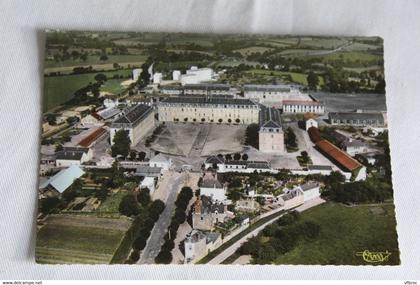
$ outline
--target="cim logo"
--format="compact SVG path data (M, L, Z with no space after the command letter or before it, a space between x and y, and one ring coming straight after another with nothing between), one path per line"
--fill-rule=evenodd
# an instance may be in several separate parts
M372 252L368 250L364 250L363 252L358 252L357 251L356 256L362 256L362 257L365 262L372 263L379 263L387 261L389 257L391 254L388 250L384 252Z

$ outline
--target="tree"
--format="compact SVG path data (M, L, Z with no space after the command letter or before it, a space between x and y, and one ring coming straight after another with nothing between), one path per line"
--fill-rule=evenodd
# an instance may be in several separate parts
M113 144L111 148L113 158L114 157L118 155L121 155L125 157L129 154L130 146L131 142L127 131L123 129L119 129L115 134L113 140Z
M139 235L134 241L132 246L134 250L140 251L138 250L143 250L146 245L147 241L147 237L146 239L143 235Z
M177 223L181 224L185 222L186 218L185 210L181 209L178 209L175 211L174 218L177 222Z
M97 82L101 84L106 81L107 81L107 77L106 75L102 73L97 73L99 74L96 74L94 78Z
M79 121L79 117L75 116L71 116L73 117L68 117L66 120L67 124L72 125L78 122Z
M312 71L308 73L307 80L309 89L313 90L317 90L317 87L319 83L319 79L317 75Z
M259 145L259 136L258 134L259 128L258 124L251 124L247 126L245 136L245 144L248 145L252 146L258 149Z
M131 160L135 160L137 155L137 152L133 150L131 151L130 152L129 156Z
M226 154L225 157L226 160L232 160L232 155L230 154Z
M137 262L139 260L140 256L140 254L138 250L133 250L131 254L130 255L130 260L134 262Z
M247 161L248 160L248 156L246 153L242 155L242 160Z
M80 195L81 195L83 183L82 183L81 179L76 179L69 188L64 191L62 195L63 200L68 203L69 202L73 200L76 197Z
M99 61L104 61L108 60L108 56L106 54L102 54L99 59L101 60Z
M56 114L52 114L50 113L46 115L46 118L45 118L49 125L56 125L56 119L57 115Z
M47 197L40 200L40 204L39 209L40 207L40 212L45 213L43 214L48 214L55 209L60 205L60 199L57 197Z
M239 153L235 153L233 157L235 161L236 160L240 160L241 158L241 154Z
M152 219L156 221L159 217L160 213L161 214L165 208L165 206L164 202L158 199L152 202L149 208L149 215Z
M286 131L285 141L286 145L293 148L297 147L296 136L291 127L288 127Z
M100 189L95 192L95 197L99 199L100 201L104 201L107 198L109 191L108 187L104 184L102 184L100 188Z
M138 157L139 161L144 161L145 157L146 157L146 153L143 151L142 151L138 153Z
M141 189L137 196L137 201L144 207L148 205L151 202L150 191L148 188L144 188L142 189Z
M123 197L120 203L119 208L119 212L124 215L127 216L135 216L139 214L140 212L140 207L135 197L131 194L127 194L127 195Z
M224 122L222 121L224 120L220 118L218 121L220 123Z
M157 256L156 255L155 262L158 264L169 264L172 260L172 255L170 251L168 250L161 250Z

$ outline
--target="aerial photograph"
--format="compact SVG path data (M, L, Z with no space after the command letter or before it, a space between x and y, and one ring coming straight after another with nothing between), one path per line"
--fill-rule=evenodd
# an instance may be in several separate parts
M305 265L365 265L369 266L400 265L393 193L386 99L385 80L383 40L378 37L359 37L247 34L201 34L46 30L43 75L39 78L43 86L37 221L35 259L40 264L126 264Z

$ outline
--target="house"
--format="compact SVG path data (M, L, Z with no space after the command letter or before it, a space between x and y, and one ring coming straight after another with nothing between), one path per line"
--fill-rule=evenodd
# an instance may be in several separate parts
M209 172L207 172L204 176L201 183L200 184L200 195L203 195L209 197L214 201L218 201L223 202L227 199L226 194L226 187L221 184L217 178L217 176L212 176L214 175Z
M77 166L73 165L69 167L58 172L58 173L51 177L39 186L40 189L49 189L54 190L61 194L62 193L72 185L74 181L75 180L81 177L85 172Z
M214 232L205 233L197 230L193 230L190 234L188 234L184 242L184 247L185 263L193 263L201 259L209 253L219 247L222 243L221 234Z
M322 105L319 101L311 100L284 100L283 103L283 112L286 113L308 113L323 114L325 110L324 109L324 105Z
M140 188L148 188L150 190L150 194L151 194L155 191L156 187L156 177L152 176L147 176L141 181L140 186Z
M320 197L320 185L317 183L313 182L309 182L307 183L306 183L297 187L303 194L304 202Z
M159 154L150 159L149 164L150 167L158 167L163 169L161 170L169 170L172 166L172 159L161 154Z
M307 131L312 127L318 128L318 123L315 119L314 115L311 113L306 113L304 114L305 130Z
M369 151L367 144L359 140L350 138L347 138L347 139L343 141L341 145L342 147L349 155L354 156L358 154L364 153Z
M286 210L296 207L303 204L304 202L304 196L301 190L299 189L291 189L293 190L289 190L284 194L278 196L278 203Z
M105 128L101 127L95 130L87 136L81 140L80 140L78 144L82 147L88 148L94 145L98 139L104 136L107 132L107 131Z
M207 158L205 162L205 168L206 170L210 168L217 169L220 164L224 164L225 163L225 159L223 157L215 156L211 156Z
M106 121L110 121L114 119L117 115L121 113L121 110L116 107L111 107L97 112L97 114L102 120Z
M72 165L76 165L80 166L82 164L91 160L93 156L93 152L90 148L82 147L62 147L64 148L60 151L56 152L56 166L59 167L68 167Z
M267 161L249 161L233 160L229 160L224 163L225 164L220 164L218 168L218 172L223 173L227 172L248 173L252 173L256 172L261 173L268 172L273 174L278 173L278 171L274 169L272 169L270 163Z
M214 228L217 223L223 223L228 217L233 215L233 213L228 213L227 206L222 203L218 201L214 201L209 197L202 195L196 200L194 205L192 217L193 229L203 230L206 231L210 231Z

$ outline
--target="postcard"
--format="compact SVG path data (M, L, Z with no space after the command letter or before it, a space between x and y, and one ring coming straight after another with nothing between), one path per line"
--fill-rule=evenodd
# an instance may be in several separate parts
M46 34L39 177L36 252L36 262L44 264L221 264L252 265L256 264L333 265L399 265L400 261L394 207L385 88L383 40L377 37L307 36L251 34L208 34L68 31L48 30Z

